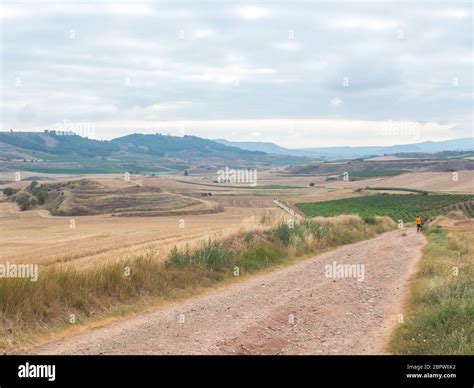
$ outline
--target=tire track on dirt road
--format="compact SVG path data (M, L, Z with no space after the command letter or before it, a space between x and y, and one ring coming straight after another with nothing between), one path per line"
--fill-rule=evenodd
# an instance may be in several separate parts
M86 330L80 333L31 348L28 354L382 354L391 329L395 324L401 309L401 302L408 280L413 273L425 241L423 235L407 228L386 233L372 239L341 247L287 267L252 277L225 287L214 289L195 297L159 308L107 326ZM364 264L364 281L352 277L338 278L325 277L325 265L340 264Z

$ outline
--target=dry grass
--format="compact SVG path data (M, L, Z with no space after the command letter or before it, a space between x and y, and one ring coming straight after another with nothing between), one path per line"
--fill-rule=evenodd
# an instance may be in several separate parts
M412 282L409 295L405 305L405 322L394 331L389 347L390 352L397 354L474 354L474 220L465 218L462 214L451 212L448 216L437 218L425 231L428 240L416 275Z

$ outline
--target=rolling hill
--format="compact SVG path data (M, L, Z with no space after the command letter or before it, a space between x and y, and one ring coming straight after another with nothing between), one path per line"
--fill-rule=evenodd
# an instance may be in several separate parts
M176 137L158 134L151 135L139 134L133 134L111 140L96 140L83 137L72 133L67 135L59 134L54 131L47 131L43 132L0 132L0 142L20 149L24 151L55 155L73 155L89 157L108 156L121 152L168 157L175 157L179 154L188 156L193 155L222 156L235 155L244 155L252 157L265 156L265 152L257 151L250 151L224 145L205 139L193 136Z
M245 150L234 146L228 146L214 141L193 136L182 137L158 134L133 134L109 140L96 140L82 137L72 133L60 133L46 130L42 132L0 132L0 170L18 170L48 173L69 173L76 174L117 173L127 171L138 173L166 173L187 170L190 166L208 169L217 166L231 166L235 167L282 164L308 162L310 159L281 155L270 155L262 151Z

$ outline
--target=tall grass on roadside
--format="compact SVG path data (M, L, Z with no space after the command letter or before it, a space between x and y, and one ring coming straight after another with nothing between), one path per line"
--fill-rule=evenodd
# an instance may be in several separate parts
M412 284L407 302L405 317L405 322L397 327L392 336L389 346L391 352L397 354L447 354L451 355L474 354L474 225L472 222L465 228L462 223L457 225L437 225L427 228L424 232L429 242L424 249L418 272Z
M283 222L269 229L253 231L251 235L246 230L218 241L209 239L196 248L173 249L164 263L152 253L133 258L81 269L74 267L48 266L40 268L38 281L32 282L28 279L13 278L0 280L0 348L7 349L16 348L34 334L44 334L53 329L68 327L72 314L78 324L96 317L100 317L148 300L170 300L197 293L201 289L210 287L220 282L234 278L236 266L240 274L248 274L268 268L286 264L308 254L314 254L333 247L366 239L394 228L395 224L391 219L378 217L368 222L357 216L341 216L336 218L307 220L293 224Z
M222 279L218 274L208 270L184 271L174 268L163 270L163 264L152 257L139 257L132 260L125 260L104 265L100 267L83 270L60 267L40 267L38 281L34 282L23 278L8 278L0 280L0 348L9 348L15 345L17 341L24 342L31 334L47 332L49 328L56 326L68 327L73 323L81 323L96 316L102 316L118 307L132 306L138 301L145 301L151 297L157 297L163 300L173 299L182 295L187 295L188 291L203 287L209 287ZM125 274L130 270L130 276Z

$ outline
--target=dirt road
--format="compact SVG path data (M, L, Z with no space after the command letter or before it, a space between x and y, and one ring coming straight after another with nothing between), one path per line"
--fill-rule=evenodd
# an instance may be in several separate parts
M387 233L370 240L342 247L288 267L247 279L222 288L214 289L202 295L104 327L85 331L79 334L33 348L30 353L35 354L382 354L387 341L390 328L397 323L401 299L409 278L413 273L424 242L423 236L412 229L405 229ZM331 278L328 267L337 269L338 264L359 264L358 279L345 272L346 277Z

